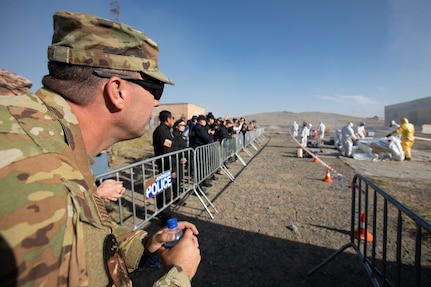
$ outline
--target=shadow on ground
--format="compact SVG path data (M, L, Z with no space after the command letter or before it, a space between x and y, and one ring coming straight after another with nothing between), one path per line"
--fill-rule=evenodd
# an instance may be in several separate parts
M335 251L324 247L310 245L264 235L257 230L253 232L244 231L239 228L233 228L182 216L178 214L178 219L193 221L201 231L199 236L202 260L197 273L192 282L192 286L229 286L233 287L256 286L370 286L371 283L357 255L350 252L346 252L337 257L333 262L311 275L307 275L308 271L321 262L328 256ZM135 286L149 286L163 274L163 270L147 267L143 267L131 274ZM146 229L150 231L159 229L158 223L154 222ZM351 278L345 282L339 282L339 272L344 272L343 278Z

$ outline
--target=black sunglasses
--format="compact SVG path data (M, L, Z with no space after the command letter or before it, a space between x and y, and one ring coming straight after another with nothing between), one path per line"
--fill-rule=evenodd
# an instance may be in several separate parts
M164 83L162 82L158 82L134 78L123 75L109 73L96 70L95 71L94 69L93 74L101 78L110 78L114 76L116 76L124 80L137 84L145 89L150 92L153 96L155 100L160 100L161 97L163 92L164 87Z

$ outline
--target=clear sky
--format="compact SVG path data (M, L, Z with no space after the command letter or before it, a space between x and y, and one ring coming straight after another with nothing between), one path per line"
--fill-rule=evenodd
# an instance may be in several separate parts
M207 112L211 111L217 116L240 116L263 112L283 111L296 112L329 112L362 117L384 116L384 106L431 96L431 0L298 0L161 0L157 1L137 0L119 0L121 22L128 24L148 35L160 45L159 68L177 84L166 87L162 103L190 103L205 107ZM52 16L58 9L91 13L109 19L115 19L115 15L109 12L111 0L2 0L0 12L0 33L2 37L0 47L0 66L24 76L33 82L33 92L41 86L40 80L47 72L47 47L50 43L52 34Z

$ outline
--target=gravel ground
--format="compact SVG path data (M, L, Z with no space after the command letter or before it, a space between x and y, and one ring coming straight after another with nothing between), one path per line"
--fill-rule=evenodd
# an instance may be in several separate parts
M218 211L212 220L195 196L189 196L186 206L179 207L176 211L176 216L181 220L187 220L196 224L200 232L199 238L202 260L197 273L192 282L194 286L372 286L371 282L358 257L353 249L347 249L332 262L313 274L307 275L308 271L349 241L351 192L341 189L336 183L327 183L322 180L326 175L326 169L322 164L313 162L310 158L296 158L296 143L285 134L276 132L267 136L267 142L259 147L259 152L250 149L255 154L253 158L244 153L240 154L248 165L244 167L239 161L229 164L229 168L236 178L233 183L224 175L217 175L217 180L213 181L213 187L207 189L210 198ZM360 173L365 170L378 177L381 183L400 200L416 206L418 210L430 210L430 196L427 191L431 180L411 177L396 184L391 174L381 175L382 169L390 171L389 165L405 166L405 162L382 163L385 167L363 162L359 163L337 157L338 152L330 148L319 149L319 158L342 175L347 185L358 171L353 168L360 163ZM151 286L152 282L162 274L162 270L145 267L131 273L135 286ZM408 162L412 170L421 170L429 173L430 161L425 158ZM159 229L158 222L154 221L145 228L149 231ZM427 266L431 266L431 257L428 248L424 256ZM428 149L427 145L421 148L418 144L419 152Z

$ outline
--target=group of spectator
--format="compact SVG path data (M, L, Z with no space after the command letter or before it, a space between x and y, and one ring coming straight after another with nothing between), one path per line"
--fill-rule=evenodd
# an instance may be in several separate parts
M189 121L188 119L185 134L188 138L189 146L195 148L202 145L217 141L221 142L225 139L234 138L241 134L245 135L248 131L256 129L256 121L247 122L246 118L241 117L240 119L236 118L229 119L227 114L224 118L220 117L216 118L211 111L207 115L194 115Z
M256 129L256 121L247 122L246 118L241 117L240 119L236 118L229 119L227 114L224 118L220 117L216 118L211 111L205 115L194 115L188 120L182 117L171 124L165 122L166 114L174 120L174 117L170 111L164 110L159 113L159 119L160 123L153 133L153 142L155 154L156 156L164 153L161 147L161 142L154 142L154 134L159 134L161 128L165 130L164 134L168 135L166 127L168 127L172 141L178 140L178 143L170 147L170 152L187 147L195 148L204 145L217 141L221 142L225 139L235 138L240 134L245 135L248 131ZM174 139L176 138L180 138L182 140ZM164 148L166 152L166 146Z
M235 118L229 119L228 116L215 118L211 111L205 115L194 115L191 119L187 120L183 117L175 121L175 119L171 112L167 110L161 110L158 116L160 123L153 133L153 146L155 156L158 156L183 149L189 147L194 149L198 147L218 141L221 142L225 139L229 139L234 138L241 134L245 135L248 131L256 129L256 122L252 121L247 124L246 118ZM175 159L172 159L172 169L171 169L174 185L180 183L182 179L177 177L183 173L181 169L180 173L175 170L177 166L183 169L188 157L183 157L180 161L181 164L177 165ZM170 198L168 194L160 194L156 196L157 207L161 209ZM163 161L158 159L157 163L159 172L163 172L169 169L169 159L167 156ZM207 194L205 187L212 187L211 181L216 179L214 174L200 183L200 188ZM161 221L163 225L171 216L168 205L161 213ZM188 171L191 177L193 174L192 165L190 165L191 170ZM177 186L173 186L173 191L177 190ZM237 160L234 156L233 160Z

